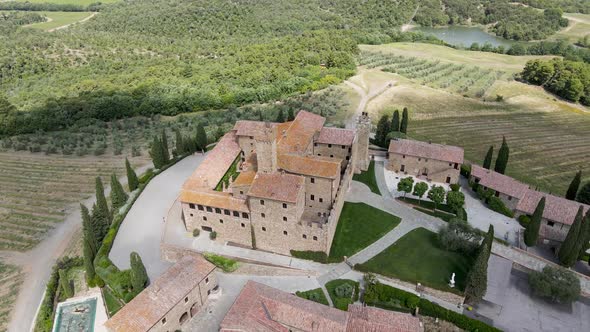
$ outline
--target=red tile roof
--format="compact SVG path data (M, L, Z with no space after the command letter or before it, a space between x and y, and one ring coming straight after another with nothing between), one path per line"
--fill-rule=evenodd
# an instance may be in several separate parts
M584 206L584 213L586 213L590 207L590 206L577 202L569 200L564 198L541 192L532 190L528 190L522 199L518 203L516 209L527 214L533 214L541 198L545 196L545 206L543 216L546 219L568 225L572 225L580 206Z
M258 137L263 133L265 126L267 122L261 121L240 120L235 123L233 130L236 131L236 136L247 136ZM283 130L286 131L292 122L286 122L284 123L270 123L270 125L277 128L277 140L280 140Z
M194 254L190 254L183 257L131 301L127 304L104 324L110 331L133 332L142 332L147 331L158 322L178 303L208 275L215 269L215 266L207 261L202 256Z
M497 191L504 194L520 199L522 199L528 190L528 186L510 177L482 167L478 165L473 164L471 170L471 176L473 176L480 179L479 184Z
M354 130L335 128L322 127L319 135L315 142L323 144L333 144L351 146L353 143L356 134Z
M180 197L180 201L186 203L191 203L231 210L234 211L249 212L249 209L245 199L234 198L232 194L228 193L213 191L196 191L182 190Z
M300 110L295 119L283 135L282 132L278 132L277 135L282 137L278 144L278 149L279 153L286 154L292 153L303 154L313 139L314 135L322 129L325 122L325 118L309 112Z
M351 312L346 312L311 301L300 298L296 296L250 280L245 286L221 323L221 332L239 331L248 332L287 332L293 329L304 331L350 332L421 331L418 318L409 315L393 312L386 312L380 309L350 306Z
M419 319L409 314L405 314L397 312L384 310L372 307L364 307L360 305L353 304L348 306L348 311L350 315L347 327L347 332L399 332L422 331L423 329L420 325Z
M279 156L278 161L278 167L292 173L333 179L338 177L340 173L341 162L324 158L318 158L314 156L308 156L288 155L284 154Z
M390 143L388 151L392 153L437 160L462 164L464 159L464 150L460 147L438 144L412 140L404 139L392 139Z
M238 155L241 151L236 139L236 131L230 131L224 135L213 149L208 153L206 157L183 185L183 189L189 190L204 189L212 189L216 187Z
M270 174L258 173L255 177L253 182L247 195L256 197L289 202L296 203L300 191L304 189L304 178L305 177L278 172Z

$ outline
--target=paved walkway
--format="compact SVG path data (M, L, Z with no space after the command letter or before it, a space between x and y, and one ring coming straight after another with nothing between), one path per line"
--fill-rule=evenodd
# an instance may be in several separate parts
M167 214L170 207L177 197L184 182L201 162L204 158L202 154L197 154L185 158L156 177L149 183L128 213L120 228L109 255L114 264L121 269L127 269L130 265L130 254L133 250L140 255L151 280L155 279L165 271L171 264L160 260L160 246L161 236L164 226L163 219Z

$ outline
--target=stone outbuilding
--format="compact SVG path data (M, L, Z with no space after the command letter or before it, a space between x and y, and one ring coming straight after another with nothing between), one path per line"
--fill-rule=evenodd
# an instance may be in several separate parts
M464 150L459 147L432 143L406 139L391 139L388 151L388 156L387 169L399 173L413 176L430 181L442 183L457 183L459 179L461 165L464 159Z
M197 314L207 301L210 295L218 291L218 281L214 272L215 266L206 260L201 255L193 254L187 254L180 259L171 267L127 304L104 324L109 332L136 332L155 331L170 332L180 330L191 318Z

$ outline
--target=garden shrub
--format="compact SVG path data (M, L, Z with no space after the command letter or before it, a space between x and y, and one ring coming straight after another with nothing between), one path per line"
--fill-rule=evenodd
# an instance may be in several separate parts
M334 291L337 297L346 298L351 298L354 292L354 288L351 284L347 283L346 283L336 287Z
M546 265L541 272L535 271L531 272L529 276L529 282L531 289L535 295L547 298L552 301L558 303L570 303L578 299L581 291L580 282L577 276L572 271L559 267L555 267Z
M460 185L456 183L452 184L450 186L451 191L456 192L458 192L460 189Z
M209 237L211 240L215 240L217 236L217 232L213 231L209 233Z
M198 237L200 233L199 229L195 228L192 233L193 235L193 237Z
M489 208L496 212L500 213L511 218L514 217L514 212L504 205L500 198L493 196L491 196L488 200L488 204Z
M448 224L441 228L437 236L439 242L442 248L446 250L465 253L465 254L470 255L476 251L482 239L481 233L469 224L464 222L458 222L455 220L451 220Z
M460 168L460 174L465 177L468 178L470 176L471 170L471 165L463 164L462 164Z
M327 264L329 259L326 253L321 251L301 251L291 250L290 252L293 257L301 259L309 260L325 264L326 262Z
M520 215L518 218L518 220L521 226L525 227L529 224L531 219L530 218L528 215Z
M239 265L237 261L221 256L210 253L204 253L203 256L210 262L227 273L233 272L237 269Z

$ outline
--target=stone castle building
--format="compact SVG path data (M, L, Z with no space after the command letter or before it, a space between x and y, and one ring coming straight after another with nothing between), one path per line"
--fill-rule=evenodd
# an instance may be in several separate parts
M387 169L391 170L395 172L414 176L431 181L443 183L458 183L460 172L460 167L463 162L464 156L464 150L460 147L437 144L406 139L392 139L388 149L388 158Z
M539 238L545 242L551 244L556 244L564 240L568 232L570 227L573 223L580 206L582 206L585 214L590 208L588 205L566 199L565 198L530 189L528 185L522 183L510 177L482 167L477 165L472 165L470 177L471 182L479 184L484 189L488 189L493 191L495 196L499 198L504 204L507 207L515 213L515 217L522 215L532 215L542 197L546 200L539 234Z
M289 255L292 250L329 252L338 220L353 173L367 170L369 163L368 147L369 143L370 121L366 113L358 119L357 130L324 127L325 117L301 110L293 121L284 123L274 123L251 121L238 121L232 130L225 135L185 183L180 194L184 222L188 232L196 229L216 232L219 240L233 244Z
M184 325L201 310L210 295L218 290L218 282L215 272L215 266L199 255L193 254L187 254L171 267L108 320L105 324L106 329L111 332L142 332L146 331L155 332L169 332L181 330Z
M408 313L403 313L354 304L348 305L348 311L344 311L305 299L253 281L248 281L222 321L220 332L285 332L289 331L308 332L324 331L339 332L417 332L425 331L419 319Z

